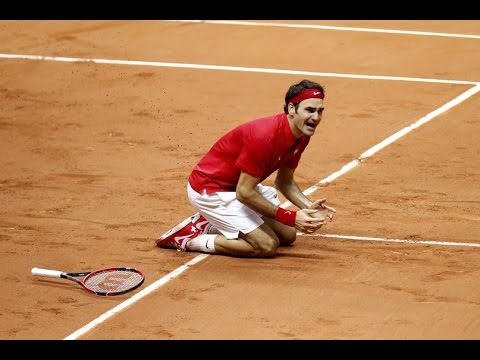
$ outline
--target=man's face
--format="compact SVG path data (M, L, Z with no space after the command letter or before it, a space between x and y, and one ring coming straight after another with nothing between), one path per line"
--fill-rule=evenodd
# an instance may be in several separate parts
M324 104L323 99L313 98L309 98L311 99L306 99L300 102L297 110L295 113L295 107L291 104L289 104L289 113L292 117L294 127L293 131L295 136L299 137L303 135L312 136L321 120L324 108Z

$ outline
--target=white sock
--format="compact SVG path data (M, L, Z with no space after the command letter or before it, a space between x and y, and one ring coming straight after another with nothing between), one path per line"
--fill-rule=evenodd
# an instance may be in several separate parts
M198 251L206 253L215 253L214 238L215 240L216 235L214 234L202 234L191 240L188 244L188 250L194 251Z
M221 234L214 226L209 223L205 226L205 227L202 233L203 234Z

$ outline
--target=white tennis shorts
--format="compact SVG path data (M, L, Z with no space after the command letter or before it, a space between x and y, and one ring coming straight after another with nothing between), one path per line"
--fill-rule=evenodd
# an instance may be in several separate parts
M201 194L197 192L187 182L187 192L190 203L196 209L218 230L228 239L237 239L240 231L246 234L256 229L264 223L262 215L256 212L236 199L236 192L219 192L207 194L205 190ZM259 193L276 206L280 205L280 201L276 189L270 186L259 184L256 187Z

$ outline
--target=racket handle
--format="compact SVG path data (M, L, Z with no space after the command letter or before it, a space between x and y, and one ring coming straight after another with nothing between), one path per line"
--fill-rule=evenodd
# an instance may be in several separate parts
M37 276L44 276L60 278L63 273L62 271L53 270L45 269L34 267L31 271L32 275Z

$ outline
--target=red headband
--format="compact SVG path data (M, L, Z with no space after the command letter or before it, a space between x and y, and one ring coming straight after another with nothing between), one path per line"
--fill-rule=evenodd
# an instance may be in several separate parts
M324 92L320 90L315 88L313 89L305 89L302 91L296 96L292 98L289 102L293 104L296 104L306 99L311 98L316 98L323 99L324 97Z

